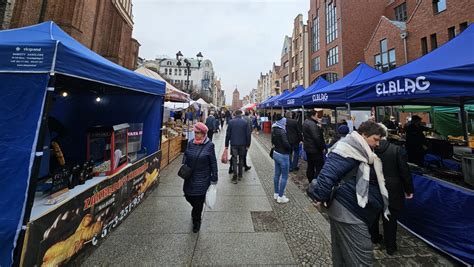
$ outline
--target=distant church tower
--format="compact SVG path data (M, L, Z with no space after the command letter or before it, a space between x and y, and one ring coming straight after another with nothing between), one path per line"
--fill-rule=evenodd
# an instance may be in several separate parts
M237 88L236 87L233 93L232 104L232 110L236 110L241 108L242 106L242 101L240 99L240 94Z

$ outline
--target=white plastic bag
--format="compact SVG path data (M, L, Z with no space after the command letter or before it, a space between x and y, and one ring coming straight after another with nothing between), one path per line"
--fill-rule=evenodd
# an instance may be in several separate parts
M208 208L212 209L215 207L217 195L217 191L216 187L218 187L214 184L211 184L208 189L206 193L205 203Z

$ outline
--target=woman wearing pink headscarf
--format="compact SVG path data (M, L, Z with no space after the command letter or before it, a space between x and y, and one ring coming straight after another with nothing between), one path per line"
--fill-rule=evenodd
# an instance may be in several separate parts
M195 233L200 230L201 220L201 216L207 190L210 184L217 184L218 179L217 162L214 145L207 136L208 129L206 125L200 122L198 122L193 129L195 135L194 139L189 142L183 157L183 163L193 169L191 177L184 181L183 189L186 200L190 203L193 208L192 210L193 232Z

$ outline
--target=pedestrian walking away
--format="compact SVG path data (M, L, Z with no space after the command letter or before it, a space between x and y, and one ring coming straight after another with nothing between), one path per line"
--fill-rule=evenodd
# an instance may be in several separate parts
M205 197L208 187L212 184L217 184L218 180L217 160L216 158L214 145L207 136L208 129L206 125L202 123L197 123L193 129L195 137L189 143L186 150L185 150L182 163L185 164L193 169L191 178L184 180L183 189L186 200L191 204L192 208L191 217L192 215L193 229L194 234L200 230L203 207L205 201Z
M411 121L406 127L406 142L405 146L408 154L408 161L416 164L419 166L424 166L424 157L428 148L427 147L427 141L425 136L423 132L425 131L429 131L430 129L421 125L422 120L420 116L413 115Z
M307 157L307 169L306 173L309 184L315 178L317 177L324 163L324 157L325 143L322 132L318 124L317 119L317 113L314 109L309 112L310 117L304 121L303 128L304 149L306 153Z
M273 156L275 166L274 167L274 199L279 203L286 203L290 201L284 194L287 182L289 170L291 147L287 137L286 128L287 118L282 118L280 114L277 114L275 118L276 118L276 122L272 126L271 142L274 147Z
M384 179L381 160L373 151L379 144L380 138L386 134L383 128L375 122L367 121L362 123L358 129L339 141L330 151L326 162L318 177L308 186L308 194L317 204L324 203L329 204L328 213L330 222L332 259L334 266L370 266L373 262L373 247L370 236L369 228L381 211L387 219L389 214L388 205L388 195Z
M251 139L250 140L251 131L249 125L246 121L242 119L242 110L235 110L235 117L229 121L226 133L225 144L225 148L227 151L230 143L231 149L231 153L232 157L231 161L233 172L232 182L237 183L242 177L243 168L246 151L250 145Z
M215 132L217 128L216 125L217 125L217 121L215 117L214 116L214 112L210 112L210 113L207 119L206 118L206 123L205 123L208 129L207 135L210 140L211 142L213 138L213 135Z
M250 132L252 132L252 118L250 117L250 113L247 111L246 110L245 115L243 118L248 124L250 129ZM247 171L251 169L251 166L248 166L247 161L247 153L248 147L245 151L244 160L243 162L244 166L244 170ZM251 134L250 137L251 139Z
M299 150L299 145L302 141L302 137L301 124L300 124L294 119L292 119L293 114L291 111L287 111L285 115L286 119L286 131L289 143L291 147L290 160L290 171L294 171L299 170L298 166Z
M407 155L405 149L402 147L391 143L383 136L379 146L375 150L375 152L382 161L385 183L389 196L389 212L390 210L389 220L383 217L383 228L384 236L379 234L379 216L377 216L375 221L370 228L371 237L373 243L379 243L383 240L388 255L393 255L397 248L396 242L397 224L397 217L404 205L405 199L412 199L413 197L414 188L411 175L407 161ZM381 126L385 127L383 124Z

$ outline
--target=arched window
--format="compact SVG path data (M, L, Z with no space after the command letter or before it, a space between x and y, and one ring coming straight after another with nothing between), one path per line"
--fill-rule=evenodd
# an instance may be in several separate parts
M171 61L167 61L167 65L171 65Z
M168 75L168 69L166 67L164 70L164 74L167 75Z

